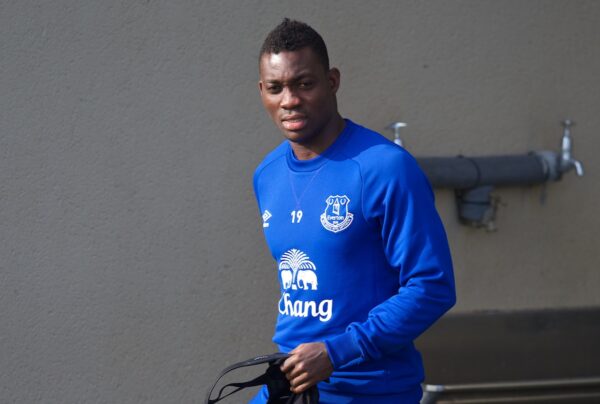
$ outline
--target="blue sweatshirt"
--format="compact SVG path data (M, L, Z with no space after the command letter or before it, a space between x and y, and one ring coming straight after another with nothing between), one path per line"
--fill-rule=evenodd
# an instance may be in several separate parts
M446 235L434 205L434 195L426 178L411 154L378 134L346 119L345 129L324 153L311 160L297 160L287 140L268 155L257 168L254 177L254 187L262 219L265 237L277 267L281 296L277 304L278 316L273 340L283 352L288 352L301 343L323 341L335 369L329 383L320 383L319 389L347 394L376 395L399 394L420 385L424 377L421 358L412 342L456 302L452 264Z

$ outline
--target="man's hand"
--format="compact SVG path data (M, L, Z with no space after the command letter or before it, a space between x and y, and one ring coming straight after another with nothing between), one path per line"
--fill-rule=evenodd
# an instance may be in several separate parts
M325 344L320 342L302 344L298 346L290 352L290 355L281 366L281 370L285 373L287 378L290 382L292 393L301 393L317 383L328 378L333 371L333 366L328 356Z

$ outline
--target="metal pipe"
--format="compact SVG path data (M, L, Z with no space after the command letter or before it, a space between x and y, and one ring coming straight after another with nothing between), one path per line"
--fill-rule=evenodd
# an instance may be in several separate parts
M528 185L544 183L550 179L550 171L544 158L537 154L532 154L512 156L514 155L478 157L425 157L417 158L419 164L425 173L433 187L461 189L467 189L487 185L501 186L516 185Z

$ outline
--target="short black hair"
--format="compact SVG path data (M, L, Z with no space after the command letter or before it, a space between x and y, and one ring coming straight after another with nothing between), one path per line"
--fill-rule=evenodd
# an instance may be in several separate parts
M327 49L322 37L311 27L306 23L295 20L291 20L285 17L284 20L268 34L261 48L259 56L259 63L263 54L277 54L283 51L295 51L307 47L311 48L316 54L326 71L329 71L329 59Z

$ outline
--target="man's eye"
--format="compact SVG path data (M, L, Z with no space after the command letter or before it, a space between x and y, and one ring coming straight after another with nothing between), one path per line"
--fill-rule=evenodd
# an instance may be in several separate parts
M313 86L313 82L311 81L302 81L299 86L304 89L311 88Z
M277 86L275 85L273 86L269 86L267 87L267 91L270 93L277 93L281 91L281 86Z

